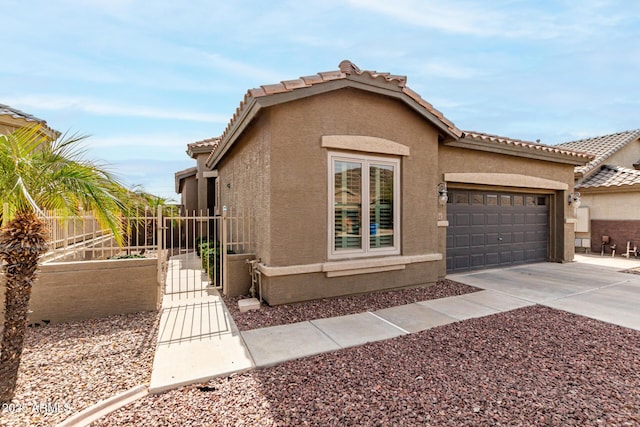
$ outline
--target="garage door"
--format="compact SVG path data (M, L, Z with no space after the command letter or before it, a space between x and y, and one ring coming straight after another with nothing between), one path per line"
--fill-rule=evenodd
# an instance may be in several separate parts
M447 217L449 224L447 229L446 252L447 272L457 272L543 261L548 260L549 218L548 195L451 190L447 207Z

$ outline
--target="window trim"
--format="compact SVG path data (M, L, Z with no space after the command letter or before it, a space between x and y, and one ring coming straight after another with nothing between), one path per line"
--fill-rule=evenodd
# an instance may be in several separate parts
M399 158L351 153L328 151L328 201L327 230L327 247L328 259L345 259L393 255L400 255L400 236L401 229L400 214L401 199L400 186L400 171L401 163ZM394 190L393 212L394 220L393 247L369 248L369 235L363 236L362 241L362 248L346 250L335 250L335 243L335 172L335 161L342 161L360 163L363 167L361 178L362 188L369 189L369 165L385 165L393 167ZM369 194L368 189L362 198L362 207L366 206L367 212L362 214L361 230L369 230L370 213L369 208Z

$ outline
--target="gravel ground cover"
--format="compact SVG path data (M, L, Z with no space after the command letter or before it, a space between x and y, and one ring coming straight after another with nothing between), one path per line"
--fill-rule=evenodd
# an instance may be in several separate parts
M464 294L479 291L480 289L446 279L442 279L432 286L372 293L360 295L323 299L300 303L277 306L269 306L264 303L259 311L240 313L237 304L238 300L246 297L222 297L240 331L317 319L358 313L429 300Z
M96 422L100 426L152 425L157 426L189 425L194 426L418 426L504 425L549 426L640 425L640 332L541 306L534 306L437 327L426 331L389 340L292 361L274 367L213 380L205 384L185 387L142 399Z
M73 322L29 328L26 336L15 397L11 405L2 408L0 415L0 426L51 426L100 401L138 385L149 382L157 338L158 312L143 312L78 322Z

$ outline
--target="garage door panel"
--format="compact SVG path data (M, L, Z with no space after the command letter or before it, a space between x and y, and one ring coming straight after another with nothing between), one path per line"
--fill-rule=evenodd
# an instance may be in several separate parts
M485 265L485 258L483 254L474 254L470 256L471 262L471 268L476 268Z
M448 272L461 271L546 260L548 252L549 220L547 196L499 192L463 191L450 190L450 201L447 205L447 218L450 218L446 241L447 245L446 263ZM465 197L457 197L460 193Z
M485 214L481 213L477 214L472 214L471 224L475 226L478 225L485 225L486 223L485 218Z
M510 264L512 261L512 255L511 251L502 251L504 252L500 252L500 263L502 264L506 264L504 263Z
M470 224L470 214L466 213L458 213L454 215L454 225L457 226L466 226Z
M455 247L458 248L467 248L470 246L469 243L469 235L467 234L463 234L461 235L456 235L454 239L455 239Z
M500 213L500 224L503 225L509 225L513 224L513 214L511 213Z
M483 234L472 234L471 239L471 245L472 247L476 247L485 245L485 235Z
M490 252L485 254L485 264L488 266L494 266L499 264L499 253L497 252Z
M453 256L454 264L454 269L459 270L469 269L470 265L469 261L470 257L468 256L455 256L454 258Z

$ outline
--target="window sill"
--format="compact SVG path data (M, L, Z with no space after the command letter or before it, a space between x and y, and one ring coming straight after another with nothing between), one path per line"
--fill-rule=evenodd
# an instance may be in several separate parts
M281 267L270 267L260 264L259 267L260 272L267 277L272 277L312 273L319 273L324 272L327 277L336 277L397 270L405 269L407 264L440 261L444 258L440 253L427 254L410 256L397 256L378 258L372 258L357 260L333 261L322 263Z

